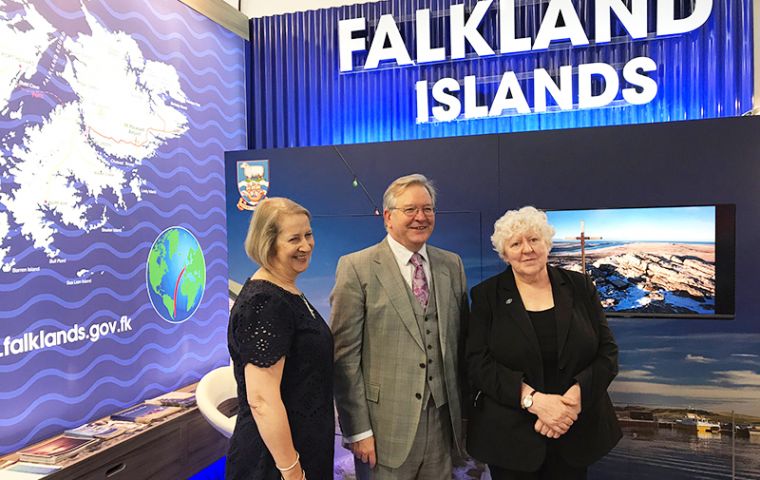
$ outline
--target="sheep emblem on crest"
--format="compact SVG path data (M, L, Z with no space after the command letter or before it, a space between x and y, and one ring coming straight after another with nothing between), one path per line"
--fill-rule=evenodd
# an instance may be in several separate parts
M266 197L269 187L269 175L268 160L247 160L247 161L237 161L237 183L240 196L237 206L239 210L254 210L258 203Z

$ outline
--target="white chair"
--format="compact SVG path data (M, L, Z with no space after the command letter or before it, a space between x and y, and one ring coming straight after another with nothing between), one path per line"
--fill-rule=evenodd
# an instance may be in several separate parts
M237 386L232 366L224 366L211 371L202 377L196 388L196 401L200 412L203 416L211 425L215 429L228 438L232 436L237 416L228 417L217 408L225 401L237 397Z

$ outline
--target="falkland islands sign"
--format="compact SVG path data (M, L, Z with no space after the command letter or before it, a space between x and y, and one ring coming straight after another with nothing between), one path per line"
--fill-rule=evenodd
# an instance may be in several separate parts
M568 41L573 48L589 48L614 43L612 23L616 18L631 40L647 42L661 38L687 34L703 26L712 13L713 0L693 0L690 12L677 12L674 0L595 0L592 20L585 28L571 0L549 0L534 36L518 36L518 25L526 24L513 0L480 0L466 16L464 4L452 5L447 13L448 29L435 35L430 32L440 24L439 18L432 18L430 9L417 9L414 18L414 45L407 45L392 14L382 15L372 30L368 30L366 17L341 20L338 25L339 66L341 73L371 71L389 63L405 68L440 62L470 61L482 57L545 51L557 43ZM651 102L658 93L657 63L647 55L638 55L615 64L601 62L568 64L553 67L551 71L544 68L536 68L531 72L506 71L502 73L496 91L486 99L479 90L480 80L477 75L418 80L414 86L417 124L547 111L547 96L551 99L553 109L562 111L605 107L620 97L629 105L642 105ZM498 29L489 29L491 38L480 31L485 18L496 14ZM529 78L532 84L526 88L518 78ZM650 21L653 17L653 29L650 33Z

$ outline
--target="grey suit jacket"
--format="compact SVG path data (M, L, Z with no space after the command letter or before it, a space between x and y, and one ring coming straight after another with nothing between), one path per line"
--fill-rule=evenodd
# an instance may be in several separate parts
M422 409L421 395L425 389L426 357L422 336L415 318L407 288L387 240L373 246L342 257L338 262L335 286L331 296L331 324L335 346L335 399L341 428L344 436L352 436L372 429L374 434L378 462L391 468L399 467L409 454L417 429ZM461 377L464 370L463 347L468 309L466 281L462 262L459 255L427 245L427 249L436 297L445 380L454 439L458 450L463 451L461 422L462 416L462 394L459 387L466 384Z

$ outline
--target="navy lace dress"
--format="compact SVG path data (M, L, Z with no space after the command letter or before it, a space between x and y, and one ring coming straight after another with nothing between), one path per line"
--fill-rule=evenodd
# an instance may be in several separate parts
M270 282L249 279L243 287L231 311L228 333L228 342L238 388L239 411L227 458L225 477L229 480L279 480L280 476L255 424L247 401L244 368L249 363L261 367L270 367L282 357L286 357L281 384L281 393L296 450L300 453L301 462L309 480L332 480L334 444L333 373L333 344L331 332L319 313L307 304L304 297L291 293Z

